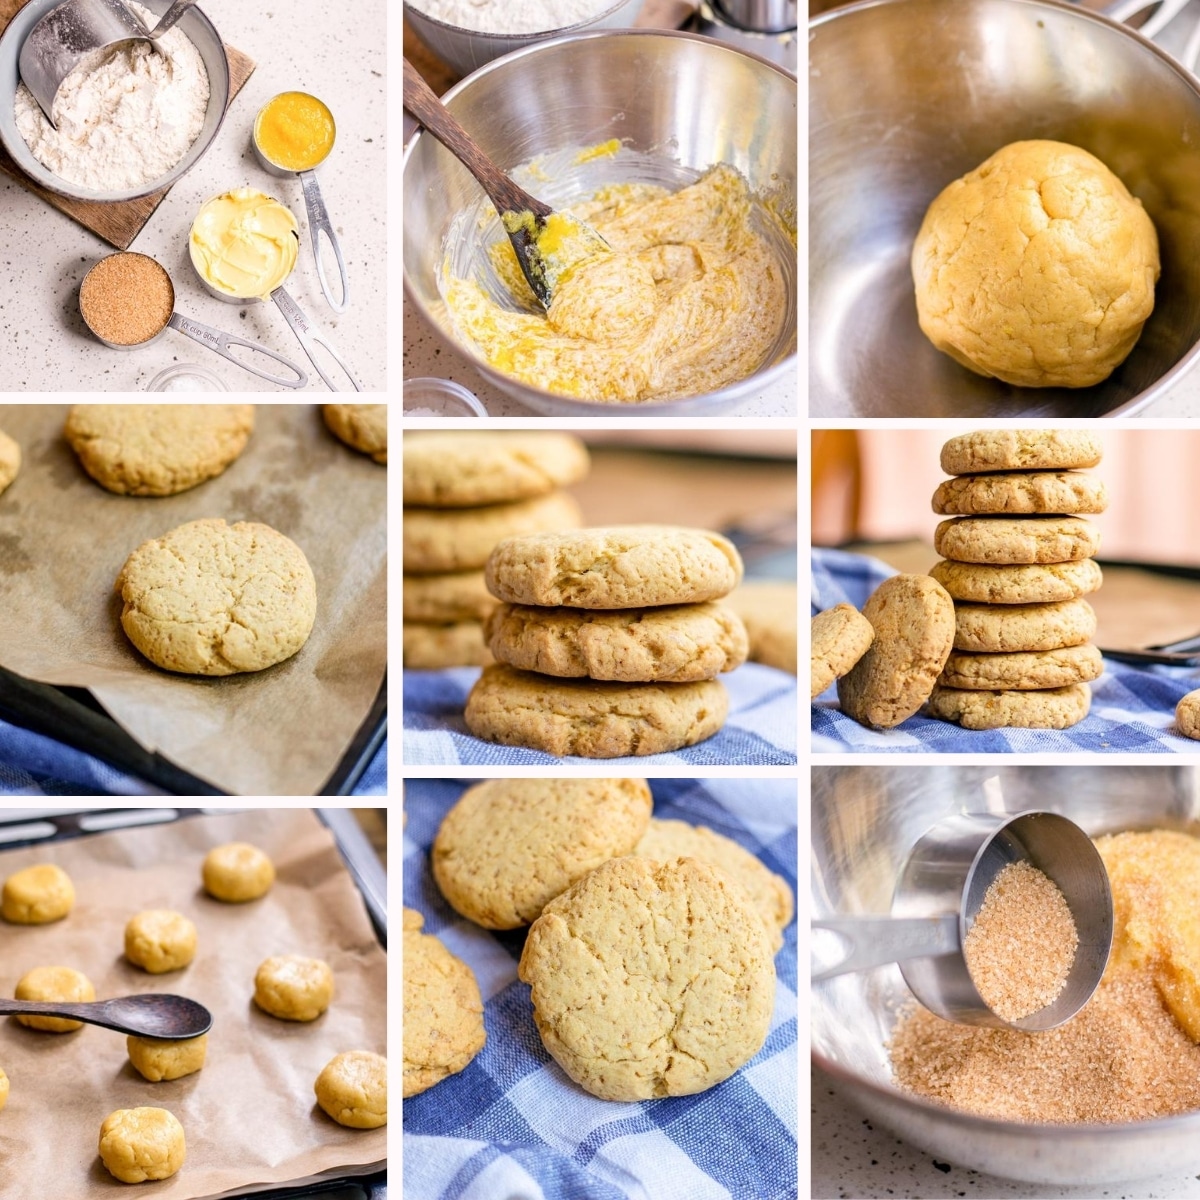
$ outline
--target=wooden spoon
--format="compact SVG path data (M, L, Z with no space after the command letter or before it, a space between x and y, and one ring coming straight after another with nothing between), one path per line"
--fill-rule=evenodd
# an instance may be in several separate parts
M199 1003L183 997L167 994L144 994L94 1002L39 1002L15 1000L0 1000L0 1015L21 1014L68 1018L128 1034L165 1040L177 1040L193 1038L207 1032L212 1024L211 1013Z

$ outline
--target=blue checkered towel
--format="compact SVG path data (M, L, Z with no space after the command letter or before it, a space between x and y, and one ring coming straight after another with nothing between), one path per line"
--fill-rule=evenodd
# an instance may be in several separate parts
M798 715L796 677L782 671L751 662L720 677L731 698L727 724L714 736L694 746L658 755L605 760L608 765L638 768L648 763L684 767L721 765L732 766L790 765L797 763ZM558 758L540 751L490 744L469 734L462 716L468 694L480 673L479 668L456 668L437 671L404 671L404 761L406 765L549 765L565 763L595 766L595 759L574 757Z
M443 900L429 870L428 852L443 815L468 783L409 779L406 783L403 882L404 905L424 914L426 928L473 968L485 1002L486 1046L464 1071L403 1102L404 1200L626 1200L784 1200L797 1196L797 942L795 921L785 932L784 946L776 957L777 987L771 1029L763 1049L731 1078L702 1094L623 1104L594 1098L572 1083L546 1052L535 1029L528 987L515 976L525 931L493 933L460 918ZM797 794L791 780L651 780L656 815L704 824L742 844L797 888Z
M890 731L869 730L841 713L837 707L836 687L832 685L812 704L812 750L832 752L1054 753L1079 750L1101 752L1165 752L1196 753L1197 743L1174 732L1174 709L1180 697L1200 686L1200 673L1194 669L1162 666L1138 667L1106 659L1104 676L1092 683L1091 713L1080 723L1063 731L1014 729L970 731L953 724L917 714ZM896 570L875 558L815 548L812 557L812 614L846 601L861 608L876 587Z

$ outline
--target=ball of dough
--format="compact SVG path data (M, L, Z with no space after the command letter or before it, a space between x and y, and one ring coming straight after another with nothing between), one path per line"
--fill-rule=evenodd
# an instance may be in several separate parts
M138 1183L169 1178L177 1172L185 1161L186 1149L183 1127L175 1116L167 1110L153 1107L114 1110L103 1122L100 1133L99 1152L105 1167L121 1182Z
M275 869L270 859L263 851L247 843L230 843L212 849L204 860L202 871L205 890L216 899L228 902L243 902L259 898L269 890L275 880Z
M347 1127L363 1129L376 1128L387 1124L387 1061L385 1057L366 1051L353 1051L337 1055L323 1068L314 1085L318 1104L333 1120Z
M150 973L157 974L179 969L188 965L194 959L197 942L196 926L186 917L176 911L156 909L144 911L132 917L125 927L125 954L129 961Z
M85 975L73 968L62 966L37 967L24 975L17 984L14 995L17 1000L41 1002L90 1002L96 999L94 987ZM81 1028L82 1022L65 1018L28 1015L18 1015L16 1019L27 1027L52 1032L69 1032Z
M1140 203L1099 159L1077 147L1054 141L1022 141L1005 146L970 173L945 188L928 209L912 250L912 265L920 327L936 346L976 373L1019 386L1085 387L1103 381L1129 354L1154 306L1154 287L1160 271L1156 229Z
M258 1007L273 1016L287 1020L308 1021L314 1020L328 1008L333 994L333 973L323 960L296 955L268 957L256 971L254 1000Z
M10 1089L9 1081L4 1071L0 1068L0 1110L3 1110L7 1102Z
M45 924L61 919L71 911L75 898L74 886L65 871L53 864L39 864L16 872L5 881L0 899L0 913L6 921L21 924Z
M127 1051L131 1064L147 1080L153 1082L178 1079L199 1071L205 1065L207 1046L207 1033L194 1038L179 1040L162 1040L131 1035L127 1037Z

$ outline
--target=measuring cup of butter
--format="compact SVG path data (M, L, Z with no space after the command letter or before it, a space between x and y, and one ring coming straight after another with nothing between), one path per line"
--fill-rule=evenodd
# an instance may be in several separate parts
M278 94L259 111L253 126L252 145L259 163L268 173L278 177L299 176L306 205L315 262L323 293L333 311L340 314L346 310L349 300L347 273L342 253L319 188L316 169L332 151L336 135L334 119L328 107L319 99L304 92L292 91ZM339 267L341 300L335 301L320 253L320 236L322 232L328 239Z
M161 337L168 327L176 330L256 376L285 388L303 388L308 382L307 374L285 357L257 343L215 329L174 312L175 292L168 272L156 260L140 253L124 251L100 259L88 272L81 285L79 299L81 316L92 334L111 349L131 350L143 347ZM260 369L229 351L231 346L242 346L284 365L292 376L279 376Z
M194 221L189 238L189 250L192 263L204 287L215 297L234 304L274 301L317 372L331 392L340 390L331 380L314 353L316 345L322 347L341 368L357 392L363 390L350 367L326 337L315 326L283 286L295 267L299 245L298 225L292 212L278 201L252 188L237 188L209 199L201 208Z

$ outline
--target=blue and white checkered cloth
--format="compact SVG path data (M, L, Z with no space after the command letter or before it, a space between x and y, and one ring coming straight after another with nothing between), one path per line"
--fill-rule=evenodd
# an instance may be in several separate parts
M776 958L777 989L770 1031L763 1049L731 1078L702 1094L624 1104L594 1098L572 1083L546 1052L535 1029L528 987L515 975L526 931L490 932L459 917L443 900L429 870L429 850L443 815L468 783L409 779L406 783L403 882L404 905L425 915L425 931L436 935L474 970L485 1004L486 1045L464 1071L403 1102L404 1200L786 1200L797 1196L797 935L794 921ZM796 889L797 859L797 793L793 780L651 780L656 815L703 824L741 843Z
M1197 753L1197 743L1175 733L1174 711L1179 698L1200 686L1200 670L1162 666L1139 667L1105 659L1103 677L1091 683L1092 701L1089 715L1079 724L1062 731L1017 729L970 731L954 724L916 714L890 731L869 730L839 711L834 684L812 703L812 750L830 752L1054 753L1080 750L1111 753ZM861 609L877 585L897 571L877 559L833 550L814 549L812 557L812 614L846 601Z

